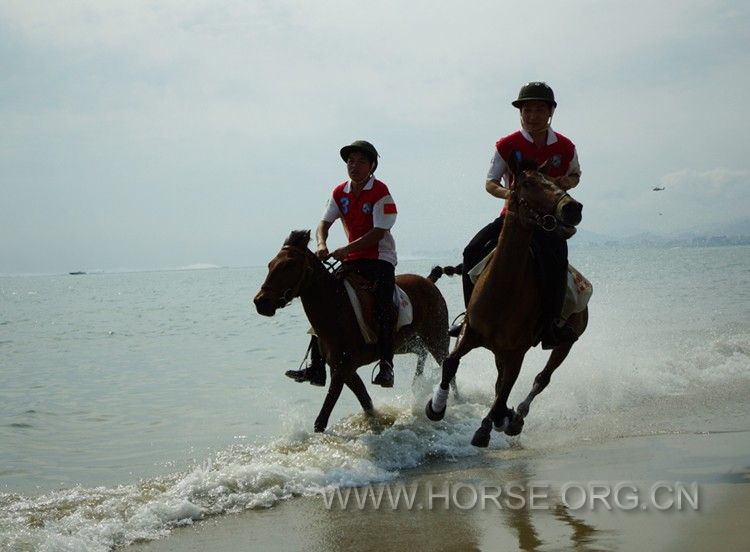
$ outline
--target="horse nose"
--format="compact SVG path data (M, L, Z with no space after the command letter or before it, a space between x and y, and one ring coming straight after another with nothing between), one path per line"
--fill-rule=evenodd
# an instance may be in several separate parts
M561 218L564 223L574 226L579 224L582 219L582 211L583 205L576 201L571 201L564 204L561 209Z
M255 306L258 313L263 316L273 316L275 313L275 308L271 299L265 296L263 296L259 293L253 300Z

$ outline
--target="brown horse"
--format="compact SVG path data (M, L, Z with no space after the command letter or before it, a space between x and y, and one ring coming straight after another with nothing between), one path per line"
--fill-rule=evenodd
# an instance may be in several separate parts
M492 427L509 435L519 435L533 399L546 388L555 369L559 367L571 350L572 344L558 345L552 350L546 366L535 378L532 390L516 411L507 408L507 400L520 371L526 352L538 342L540 332L541 298L534 272L535 268L530 252L530 246L535 226L572 235L581 218L582 206L544 176L544 167L524 170L512 160L511 169L516 175L502 229L492 259L480 275L470 299L457 344L442 365L442 380L426 407L426 416L432 420L441 420L445 414L448 383L454 379L461 358L474 348L485 347L494 353L498 374L495 386L495 402L471 441L474 446L488 447ZM587 327L588 313L586 309L570 316L566 322L579 337Z
M258 313L265 316L273 316L278 308L283 308L295 297L299 296L308 319L318 337L322 355L331 369L331 379L326 398L314 425L315 432L323 432L344 385L352 390L365 412L374 413L372 401L361 378L355 373L359 367L378 360L376 345L366 343L360 332L355 313L341 280L330 273L308 246L310 231L292 231L277 255L270 261L268 274L254 300ZM447 306L442 295L432 280L413 274L404 274L396 276L396 284L404 290L409 297L413 308L413 322L396 332L394 343L396 353L418 353L417 376L421 371L428 351L440 365L447 356L449 347Z

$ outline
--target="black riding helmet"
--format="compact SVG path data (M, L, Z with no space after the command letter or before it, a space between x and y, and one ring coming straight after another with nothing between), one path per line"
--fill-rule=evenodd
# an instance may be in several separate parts
M349 145L342 147L340 151L341 158L346 162L350 153L353 151L359 151L365 154L370 161L374 166L372 170L374 172L378 164L378 152L372 144L364 140L356 140Z
M550 86L543 82L534 81L536 82L530 82L522 86L519 92L517 100L512 102L513 106L520 109L525 101L537 100L546 102L553 108L557 106L554 97L554 92Z

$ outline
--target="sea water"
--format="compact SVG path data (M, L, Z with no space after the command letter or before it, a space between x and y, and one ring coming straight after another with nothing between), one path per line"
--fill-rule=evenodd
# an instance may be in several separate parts
M308 325L298 299L271 319L257 315L251 302L266 274L265 267L172 271L0 277L0 550L101 550L162 535L171 529L213 515L273 506L280 501L334 487L394 480L403 472L485 453L468 445L472 434L491 403L496 372L489 352L476 350L463 359L458 377L461 399L451 398L444 422L427 422L422 409L438 377L439 367L431 360L424 377L414 380L415 355L396 357L396 386L389 390L368 385L380 416L373 421L362 415L354 396L345 389L334 411L326 434L311 432L326 391L284 378L284 371L297 368L308 344ZM570 260L594 284L589 328L533 407L520 440L525 448L564 446L580 438L608 439L638 431L681 431L707 419L726 429L732 420L702 409L700 397L716 396L750 380L750 247L656 249L573 247ZM532 349L510 399L511 406L522 400L549 353ZM666 407L637 429L626 415L649 403L680 404L680 398L690 396L690 406ZM462 312L461 282L445 277L438 282L452 317ZM458 259L401 262L397 271L427 274L433 264L454 264ZM491 448L501 451L509 446L509 438L494 433ZM735 398L728 408L747 413L749 401ZM359 374L368 381L371 367L362 367Z

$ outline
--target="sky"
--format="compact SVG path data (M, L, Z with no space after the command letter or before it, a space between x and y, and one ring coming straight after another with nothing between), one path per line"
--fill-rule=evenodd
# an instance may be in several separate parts
M435 2L423 0L364 2L282 0L70 1L2 0L0 16L0 274L181 267L198 265L251 266L266 264L292 229L315 229L333 187L348 177L338 149L356 139L367 139L377 146L381 157L376 176L388 184L400 212L393 232L401 257L462 249L476 231L498 215L501 205L483 187L495 141L519 128L518 111L510 105L522 84L539 79L552 85L558 102L552 127L575 141L584 174L573 196L584 204L582 230L608 236L676 233L742 219L750 214L749 176L750 4L743 1L580 0ZM333 248L344 243L343 233L336 228L328 243Z

